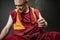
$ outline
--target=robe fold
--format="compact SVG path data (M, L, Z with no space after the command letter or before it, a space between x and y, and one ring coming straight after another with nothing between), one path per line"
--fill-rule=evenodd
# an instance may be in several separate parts
M18 13L18 16L22 24L24 25L25 29L19 30L13 30L13 32L9 35L8 35L3 39L6 40L60 40L60 33L58 32L45 32L45 29L41 27L40 26L39 28L37 23L33 23L34 19L34 17L32 13L32 9L30 8L28 13L20 13L18 10L19 15ZM10 16L11 14L13 21L13 25L16 21L16 14L17 14L15 10L13 10L10 12ZM34 11L37 21L39 19L38 14L39 16L39 11L36 9L34 9Z

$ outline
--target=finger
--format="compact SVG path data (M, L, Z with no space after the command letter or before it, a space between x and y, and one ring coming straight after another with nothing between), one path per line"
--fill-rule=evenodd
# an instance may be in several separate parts
M44 24L40 24L37 26L42 27L44 26Z
M39 19L38 22L45 20L43 19Z
M45 20L43 20L38 23L45 23Z

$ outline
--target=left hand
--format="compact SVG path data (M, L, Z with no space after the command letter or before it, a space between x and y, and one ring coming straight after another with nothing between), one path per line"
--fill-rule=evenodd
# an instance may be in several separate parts
M40 19L36 22L38 22L38 27L44 27L44 29L47 25L47 23L44 19Z

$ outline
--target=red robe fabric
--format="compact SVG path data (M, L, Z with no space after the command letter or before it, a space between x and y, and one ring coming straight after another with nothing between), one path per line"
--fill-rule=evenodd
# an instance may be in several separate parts
M38 27L38 24L36 23L32 24L34 23L32 23L34 19L32 15L31 8L30 11L27 13L22 13L18 12L20 13L19 16L21 19L22 24L24 25L26 29L22 30L13 30L13 32L9 35L8 35L3 39L6 40L60 40L60 33L58 32L45 32L44 28L42 28ZM11 15L14 22L15 24L16 19L15 21L16 16L15 12L16 13L13 9L13 11L11 11L10 15ZM36 9L35 8L35 13L37 17L38 20L39 16L38 18L39 13L38 15L39 11Z

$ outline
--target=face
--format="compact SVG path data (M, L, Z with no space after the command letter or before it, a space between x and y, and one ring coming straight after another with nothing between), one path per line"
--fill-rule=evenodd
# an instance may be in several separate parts
M14 0L15 5L17 9L19 9L20 12L26 12L27 7L27 3L23 3L25 2L22 0Z

